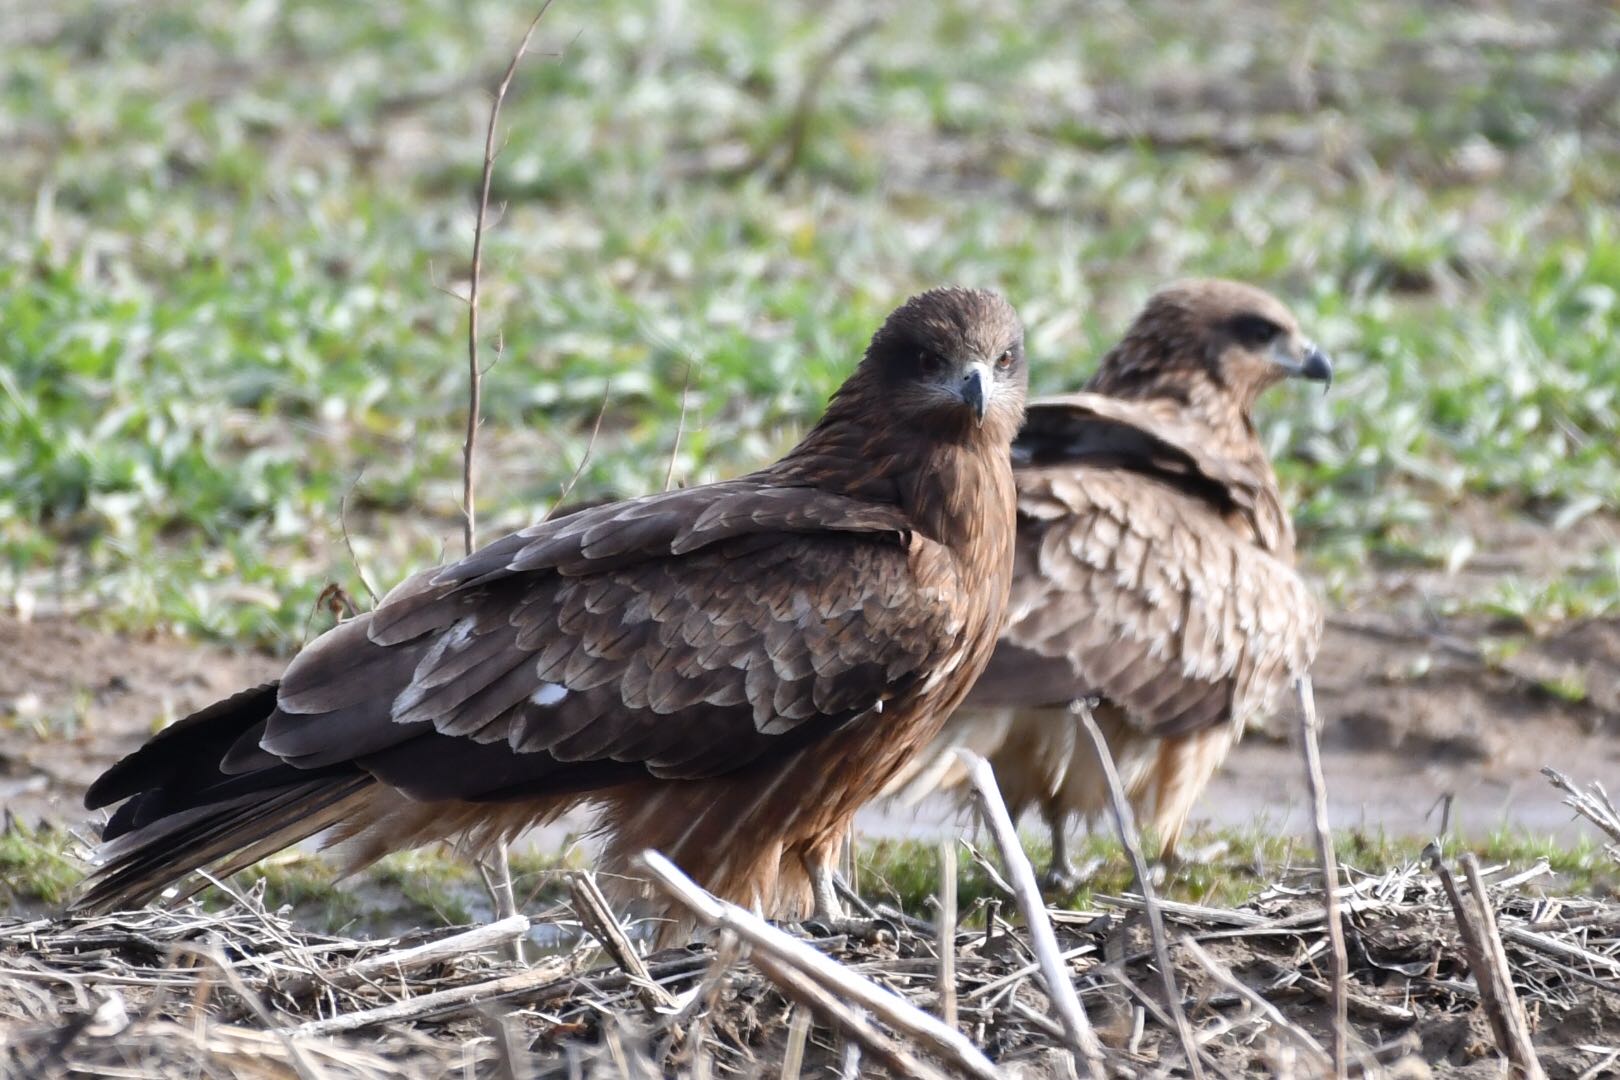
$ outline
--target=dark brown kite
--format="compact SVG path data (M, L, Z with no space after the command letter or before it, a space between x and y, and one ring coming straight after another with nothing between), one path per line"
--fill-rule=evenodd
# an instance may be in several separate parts
M1332 365L1304 336L1285 307L1266 292L1230 281L1192 281L1167 288L1152 299L1082 392L1033 402L1014 450L1019 532L1007 624L992 662L934 748L895 784L913 797L961 779L948 748L966 745L989 758L1012 813L1037 806L1053 832L1052 885L1073 884L1064 833L1069 817L1093 818L1106 808L1107 788L1071 702L1098 698L1096 713L1140 823L1154 828L1165 856L1171 855L1192 805L1248 722L1273 708L1282 690L1308 669L1321 635L1321 618L1313 594L1295 570L1294 530L1251 417L1260 393L1289 376L1327 381Z
M246 691L176 723L104 774L86 796L92 809L125 800L106 825L100 862L78 906L95 910L145 902L199 866L226 874L322 831L353 870L393 850L453 837L477 850L584 803L599 809L606 869L625 874L642 848L657 848L717 895L776 914L839 917L831 872L853 814L933 738L990 657L1010 584L1014 490L1007 449L1022 420L1026 377L1020 326L1012 309L993 293L943 288L917 296L889 317L817 426L781 462L739 479L594 507L506 536L456 563L412 576L373 610L332 629L296 656L279 682Z

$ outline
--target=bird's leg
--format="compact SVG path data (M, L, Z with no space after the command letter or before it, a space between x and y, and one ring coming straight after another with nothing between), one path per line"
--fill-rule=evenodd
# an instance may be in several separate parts
M1047 802L1042 809L1051 834L1051 858L1050 863L1040 882L1043 889L1049 893L1067 896L1075 891L1080 885L1080 876L1076 871L1069 857L1066 823L1067 816L1055 802Z
M810 881L814 909L811 918L804 923L804 929L817 936L843 935L869 942L877 941L887 935L891 941L896 935L894 924L879 918L855 918L848 914L838 892L834 868L838 853L834 850L807 854L804 858L804 866Z
M519 914L512 878L508 843L503 838L477 860L477 865L491 898L497 922ZM520 936L512 942L513 959L520 963L526 963L525 936Z
M846 914L837 890L835 876L831 863L818 861L815 866L806 867L810 874L814 906L812 918L818 921L830 923L843 920Z

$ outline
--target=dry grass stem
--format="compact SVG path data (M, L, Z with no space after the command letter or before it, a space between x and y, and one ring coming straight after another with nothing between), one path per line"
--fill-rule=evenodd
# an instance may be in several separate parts
M1332 1016L1331 1045L1333 1074L1339 1080L1347 1077L1349 1052L1348 998L1348 962L1338 899L1339 875L1330 822L1326 784L1320 754L1317 713L1311 679L1307 674L1298 680L1296 687L1300 708L1299 734L1307 782L1312 799L1314 832L1321 877L1329 951Z
M1073 707L1090 739L1108 784L1111 808L1119 837L1132 865L1137 890L1142 897L1167 1009L1171 1016L1186 1059L1190 1075L1196 1080L1202 1080L1203 1071L1193 1033L1184 1013L1181 994L1170 955L1164 924L1138 837L1137 827L1111 752L1089 706L1080 700Z
M1553 785L1566 793L1565 803L1608 835L1615 842L1607 848L1608 853L1615 861L1620 862L1620 815L1602 784L1596 781L1591 782L1587 790L1582 790L1566 775L1550 767L1545 767L1541 770Z
M1044 901L1041 896L1034 869L1022 847L988 763L982 757L959 749L988 825L1002 855L1016 899L1020 905L1052 1004L1062 1025L1078 1073L1084 1076L1104 1076L1102 1051L1064 964Z
M604 388L603 398L600 404L586 445L578 462L542 520L550 520L565 503L590 461L599 435L611 395L611 381Z
M941 1018L946 1025L954 1029L958 1028L958 1018L955 968L957 916L957 871L956 848L954 841L947 840L940 843L940 878L937 944L939 969L938 976Z

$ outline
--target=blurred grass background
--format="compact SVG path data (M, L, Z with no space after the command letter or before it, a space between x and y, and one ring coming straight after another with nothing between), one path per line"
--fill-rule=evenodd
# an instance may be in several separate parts
M1556 531L1610 510L1620 489L1620 16L1606 3L1067 4L1035 0L896 6L559 0L507 97L483 283L488 372L480 505L484 538L538 518L579 463L603 399L606 419L574 494L635 493L662 487L688 387L675 478L691 484L748 470L786 447L817 413L887 309L916 289L947 281L1000 287L1025 315L1037 389L1075 387L1152 289L1183 274L1244 277L1281 293L1340 364L1333 393L1278 392L1262 417L1316 569L1346 589L1378 564L1455 564L1512 517ZM93 608L103 619L288 649L300 640L315 597L329 580L361 594L338 521L346 494L357 557L381 588L420 562L459 552L459 458L465 403L465 294L488 95L535 9L530 4L415 0L381 6L311 0L7 4L0 29L0 592L19 606ZM1503 590L1463 601L1530 620L1613 610L1620 601L1620 558L1611 545L1564 575L1526 573Z

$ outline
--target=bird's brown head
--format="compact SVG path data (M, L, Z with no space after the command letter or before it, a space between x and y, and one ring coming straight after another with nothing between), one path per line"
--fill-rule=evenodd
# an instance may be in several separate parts
M1274 296L1253 286L1229 280L1201 279L1176 283L1154 294L1121 341L1107 356L1086 389L1119 397L1139 399L1169 397L1193 407L1200 403L1193 396L1214 394L1235 404L1246 418L1261 392L1291 376L1330 384L1333 371L1331 360L1302 333L1291 312Z
M885 420L910 434L945 441L979 441L996 446L1008 445L1022 423L1028 380L1021 323L1010 304L995 292L945 286L919 294L894 311L873 337L863 362L849 383L877 399Z

